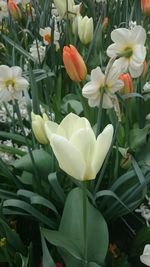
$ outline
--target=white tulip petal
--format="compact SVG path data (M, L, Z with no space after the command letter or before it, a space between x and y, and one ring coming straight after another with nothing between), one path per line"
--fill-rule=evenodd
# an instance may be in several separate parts
M86 180L88 180L95 179L94 172L93 174L93 169L91 168L92 156L93 154L96 141L96 139L94 133L92 129L80 129L71 137L70 142L79 150L83 157L86 165L86 172L84 178Z
M111 37L112 41L118 45L124 45L124 43L128 42L131 37L131 35L130 30L129 30L125 28L120 28L113 30L111 33Z
M44 126L46 135L49 141L51 142L52 134L56 133L58 126L58 124L52 121L45 121Z
M77 119L78 121L78 117L77 115L73 113L69 113L62 121L58 127L57 132L57 134L59 134L67 138L68 139L69 139L73 132L74 126L74 125L76 122Z
M109 149L112 141L113 133L113 126L111 125L107 125L103 131L97 138L97 140L95 146L95 151L94 151L92 163L93 171L95 171L95 174L97 174L101 167L103 163Z
M66 172L68 174L76 179L81 180L85 179L84 178L85 170L85 162L79 150L72 144L66 139L64 137L54 134L53 135L51 139L51 145L54 153L59 163L60 168Z
M142 26L138 25L136 26L131 30L131 34L133 42L137 44L142 44L143 46L146 40L146 32L144 28Z

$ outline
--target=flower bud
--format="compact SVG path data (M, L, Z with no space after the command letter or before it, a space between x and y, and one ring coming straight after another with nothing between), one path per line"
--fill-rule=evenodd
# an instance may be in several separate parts
M145 59L143 63L143 68L142 77L144 80L147 70L147 63Z
M102 31L105 32L107 28L109 21L108 17L106 17L103 19L102 26Z
M87 74L87 69L84 61L80 54L78 52L76 48L72 45L68 46L65 46L63 49L63 62L66 70L71 80L78 82L84 80Z
M60 17L64 18L67 17L66 15L68 10L68 19L69 18L71 18L73 16L75 3L74 4L74 0L67 0L69 1L63 0L54 0L54 3ZM69 4L66 4L67 3Z
M149 15L150 13L150 0L141 0L141 7L142 11L145 15Z
M119 78L119 79L123 81L124 85L124 87L119 91L123 94L131 93L133 92L133 88L132 79L130 75L131 74L125 73L124 73L120 75Z
M32 129L35 136L39 143L43 144L47 144L49 142L45 132L44 122L49 120L46 114L44 112L43 117L43 118L39 115L37 115L32 112L31 114L32 120Z
M19 20L23 17L22 16L21 12L17 4L12 0L8 0L7 7L8 5L8 9L11 15L14 20Z
M86 15L85 17L79 16L78 21L78 32L79 38L81 42L81 43L86 44L90 43L92 41L93 37L93 27L94 29L93 22L93 18L88 18Z

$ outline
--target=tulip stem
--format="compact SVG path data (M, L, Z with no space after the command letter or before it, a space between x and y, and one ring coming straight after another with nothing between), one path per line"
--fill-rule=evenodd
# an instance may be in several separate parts
M87 181L83 181L83 230L84 246L84 267L87 267L87 262L88 264L87 259Z

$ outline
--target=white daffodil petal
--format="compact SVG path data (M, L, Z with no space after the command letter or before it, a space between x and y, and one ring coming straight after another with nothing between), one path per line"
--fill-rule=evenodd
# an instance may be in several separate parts
M6 102L11 100L12 99L12 95L10 91L3 89L5 90L0 90L0 98L1 102Z
M120 90L124 87L124 82L118 79L111 87L110 90L111 93L114 93Z
M143 63L144 59L145 61L146 53L146 48L144 46L140 45L136 45L134 49L134 52L132 56L132 60L134 60L140 63Z
M125 28L118 28L120 29L116 29L111 32L111 38L113 41L115 43L119 45L124 45L124 43L128 41L130 38L130 30L129 30Z
M117 69L118 68L121 72L125 72L127 70L129 63L129 62L128 58L120 57L119 59L115 60L114 65Z
M131 60L130 62L129 71L132 77L135 78L139 77L142 73L143 69L143 64L140 64L135 61Z
M96 99L92 98L88 99L88 103L90 107L98 107L100 103L100 94Z
M91 82L89 82L86 84L85 85L82 89L82 95L87 98L91 97L96 94L99 93L99 87Z
M85 162L79 150L72 144L66 139L64 137L54 134L53 135L51 139L51 145L54 153L59 163L60 168L66 172L68 174L76 179L81 180L85 179L84 178L85 170Z
M102 105L104 109L108 109L113 107L113 104L111 99L109 95L105 94L103 96L103 104Z
M111 44L107 49L107 51L106 52L109 57L113 57L120 53L121 52L121 48L120 50L116 44Z
M111 125L107 125L103 131L97 138L97 140L95 146L95 151L94 151L92 163L93 171L95 171L95 174L97 174L101 167L103 163L107 153L110 147L112 141L113 133L113 126Z
M7 67L9 66L4 65L0 65L0 78L4 80L12 79L12 73L11 68Z
M44 126L46 135L49 141L51 142L52 134L56 133L58 126L58 124L52 121L45 121Z
M94 133L92 129L80 129L71 137L70 142L79 150L83 157L86 165L86 172L84 178L86 180L94 179L95 177L93 171L93 170L91 167L92 156L93 154L96 141L96 139Z
M132 38L133 42L137 43L135 44L140 44L144 45L144 44L146 40L146 32L144 28L142 26L138 25L134 27L131 31Z
M24 90L28 89L29 84L27 80L25 78L21 77L17 78L17 79L15 83L15 89L18 91Z
M94 69L91 71L91 82L98 85L100 88L100 84L102 87L104 84L105 75L103 74L100 67L98 67Z
M12 76L14 78L16 78L21 77L22 73L22 69L18 66L13 66L12 68L11 66Z

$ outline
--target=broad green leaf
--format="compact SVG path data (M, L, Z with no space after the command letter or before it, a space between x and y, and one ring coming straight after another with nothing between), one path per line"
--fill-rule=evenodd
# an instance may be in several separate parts
M48 176L48 180L56 194L57 194L57 196L60 200L63 204L65 200L65 195L59 183L57 178L57 174L55 173L50 173Z
M54 267L56 266L51 256L46 243L44 237L42 233L41 234L42 251L43 252L42 259L42 266L45 267Z
M33 151L32 151L35 164L37 171L41 177L41 179L46 178L48 178L47 177L51 170L51 155L46 152L42 149L37 149ZM27 154L21 158L17 160L16 160L14 164L15 168L32 173L34 173L34 167L33 165L29 154Z

